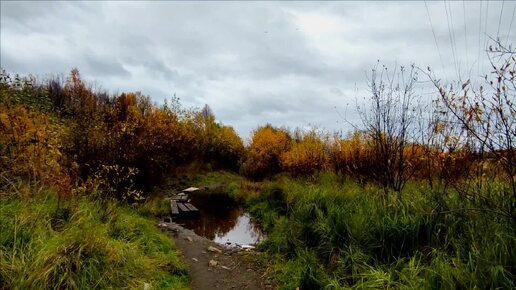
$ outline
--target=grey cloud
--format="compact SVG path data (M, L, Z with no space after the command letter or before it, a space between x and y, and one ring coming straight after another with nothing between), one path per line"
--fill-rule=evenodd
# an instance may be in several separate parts
M288 2L148 2L3 2L1 6L1 66L12 73L33 73L41 75L60 73L67 74L71 68L78 67L84 78L95 81L111 91L141 91L159 104L176 93L185 106L201 107L206 103L212 107L219 120L232 125L245 137L260 124L271 122L276 125L293 127L317 124L332 130L348 129L336 110L348 110L355 102L355 98L367 95L366 75L379 59L388 66L415 63L423 67L429 66L449 80L456 78L455 64L459 64L464 72L473 66L481 71L478 45L479 35L484 42L483 31L479 32L479 15L485 16L476 2L461 3L449 2L453 14L457 56L453 58L443 2L427 2L442 59L441 63L423 2L330 2L326 3ZM489 3L488 34L496 34L501 3ZM507 3L499 35L506 38L513 4ZM317 16L302 27L299 16ZM512 28L509 40L516 39L516 28ZM350 118L358 121L355 113L349 113Z
M85 58L86 71L85 72L89 74L98 74L100 78L101 76L119 77L127 77L131 74L123 66L120 62L113 59L103 59L98 56L90 55Z

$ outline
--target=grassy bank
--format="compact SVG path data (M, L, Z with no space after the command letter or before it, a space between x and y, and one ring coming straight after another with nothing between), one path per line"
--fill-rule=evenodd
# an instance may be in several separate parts
M331 174L324 174L315 180L292 179L284 177L272 182L261 183L261 192L247 200L250 212L261 220L269 238L259 246L263 252L261 259L270 267L270 275L282 289L348 289L377 288L420 289L514 289L516 285L516 226L514 221L495 213L479 210L466 210L473 206L452 193L436 198L436 194L416 183L410 185L399 195L393 194L381 199L381 189L367 185L363 186L337 177Z
M154 289L186 289L188 284L187 270L179 260L172 241L165 233L161 233L155 226L155 218L130 207L112 203L93 202L84 198L75 198L59 202L54 192L46 191L26 200L14 196L2 198L0 205L0 288L5 289L142 289L146 283Z

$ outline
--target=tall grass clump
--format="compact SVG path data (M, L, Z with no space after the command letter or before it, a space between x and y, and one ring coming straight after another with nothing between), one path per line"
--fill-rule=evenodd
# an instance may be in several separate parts
M469 205L454 194L445 197L445 210L439 210L436 202L432 200L427 187L416 183L409 183L400 195L382 196L383 189L375 185L360 185L332 174L322 173L316 181L283 177L263 188L261 195L249 201L251 212L262 220L268 239L259 246L266 254L275 259L273 277L283 290L298 287L302 289L380 288L423 289L471 289L475 288L514 289L516 280L516 226L512 220L489 212L464 210Z
M76 199L59 202L54 191L45 191L29 200L22 200L15 197L3 198L0 207L0 288L11 289L130 289L143 288L146 282L155 289L187 289L188 279L186 269L179 259L172 241L168 236L156 229L154 219L141 216L133 209L113 203L105 205L85 199Z

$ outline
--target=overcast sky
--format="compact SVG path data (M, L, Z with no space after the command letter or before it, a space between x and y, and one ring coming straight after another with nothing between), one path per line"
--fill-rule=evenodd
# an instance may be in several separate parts
M342 117L357 121L354 111L355 99L367 94L366 75L378 60L390 67L395 64L408 66L412 63L424 68L430 66L439 77L445 80L457 79L458 74L476 76L486 71L485 53L480 51L486 42L486 34L513 44L516 39L516 23L512 25L516 3L511 1L501 2L427 2L428 14L424 2L327 2L319 3L297 2L111 2L1 2L1 67L10 73L33 74L43 77L55 74L66 74L76 66L84 78L112 92L141 91L160 104L175 93L185 107L201 107L208 103L219 121L234 127L246 139L253 129L268 122L278 126L297 127L318 126L331 131L350 129ZM422 99L435 97L431 93L422 92Z

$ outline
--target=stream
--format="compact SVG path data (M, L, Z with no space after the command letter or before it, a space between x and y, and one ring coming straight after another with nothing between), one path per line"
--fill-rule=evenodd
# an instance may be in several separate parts
M180 218L174 221L186 228L194 231L197 235L202 236L215 242L231 246L244 245L254 245L261 241L264 237L259 225L244 209L243 207L228 196L223 194L218 194L206 195L190 194L191 203L199 209L199 214L197 217L185 218Z

